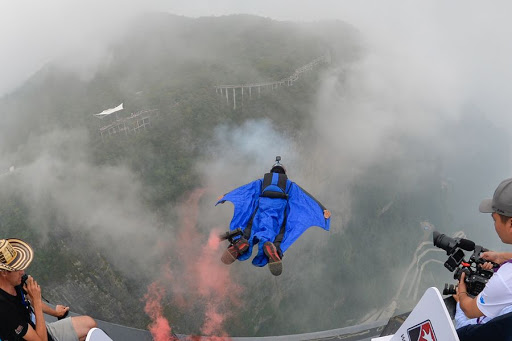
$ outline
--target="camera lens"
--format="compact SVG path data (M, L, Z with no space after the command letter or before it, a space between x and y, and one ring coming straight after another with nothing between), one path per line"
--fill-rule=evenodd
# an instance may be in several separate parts
M433 242L436 247L443 249L449 253L452 248L449 244L454 245L456 244L456 240L447 236L436 231L434 231L433 234Z

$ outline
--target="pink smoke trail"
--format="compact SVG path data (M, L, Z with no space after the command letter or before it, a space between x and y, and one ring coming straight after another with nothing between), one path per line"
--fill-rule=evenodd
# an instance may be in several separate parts
M163 315L163 309L161 303L166 291L155 282L148 287L148 291L144 297L146 301L145 310L146 314L152 319L153 323L148 327L151 333L154 341L173 341L178 340L172 336L171 328L167 320Z
M179 272L184 278L172 278L170 268L163 269L164 277L160 280L166 284L172 292L173 305L180 307L184 314L192 309L190 302L204 302L204 321L200 331L203 336L190 336L190 340L214 341L219 340L225 341L230 340L223 326L224 322L231 317L232 312L237 309L229 309L225 307L240 307L242 288L231 280L228 267L221 263L219 252L220 242L218 238L219 231L212 228L207 241L203 241L205 236L197 228L199 213L199 202L206 190L199 189L192 192L178 210L181 223L174 247L169 247L174 259L179 258L182 268ZM150 327L151 332L156 341L174 340L167 338L170 332L169 322L163 317L161 303L165 295L165 290L156 282L149 286L146 296L146 312L153 322ZM188 300L183 297L183 290L190 296ZM149 298L154 298L149 306Z

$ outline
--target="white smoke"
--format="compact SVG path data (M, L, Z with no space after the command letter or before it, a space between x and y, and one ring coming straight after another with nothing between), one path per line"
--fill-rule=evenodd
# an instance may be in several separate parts
M65 229L73 233L82 233L92 240L112 262L127 272L147 267L157 252L155 245L166 233L156 215L149 210L144 200L144 191L138 176L123 165L111 165L95 166L90 159L88 144L89 140L86 130L55 130L40 137L35 137L17 152L23 157L15 171L0 178L4 189L4 195L11 193L20 195L24 202L30 209L30 220L44 239L54 229Z

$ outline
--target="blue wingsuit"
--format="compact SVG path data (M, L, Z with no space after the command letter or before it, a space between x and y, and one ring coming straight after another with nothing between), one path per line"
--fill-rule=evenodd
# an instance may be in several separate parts
M328 232L331 218L324 218L324 206L308 193L295 183L289 180L284 174L272 173L266 173L263 179L259 179L238 188L224 195L215 205L229 201L234 204L234 213L230 225L230 230L234 230L240 227L244 232L244 236L248 239L249 249L237 258L241 261L246 260L251 257L253 245L258 244L258 253L251 263L256 266L263 267L269 262L263 250L263 244L268 241L273 242L276 246L281 255L311 226L319 226Z

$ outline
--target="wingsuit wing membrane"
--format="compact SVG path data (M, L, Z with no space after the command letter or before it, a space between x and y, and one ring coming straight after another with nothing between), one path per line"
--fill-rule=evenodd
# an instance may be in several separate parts
M294 182L290 188L288 203L289 208L285 232L281 247L282 252L285 252L310 226L317 226L327 231L330 229L330 218L325 220L323 212L325 208L317 200L295 183Z
M226 194L216 203L216 205L224 203L226 201L232 202L234 206L234 213L230 225L230 230L234 230L239 227L243 229L246 227L248 222L257 206L259 197L261 190L262 180L259 179L237 188Z

